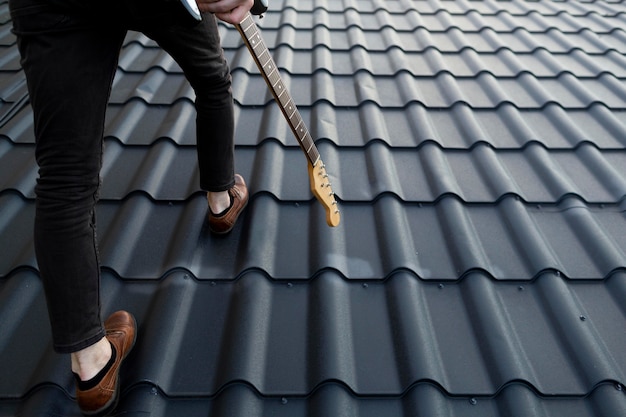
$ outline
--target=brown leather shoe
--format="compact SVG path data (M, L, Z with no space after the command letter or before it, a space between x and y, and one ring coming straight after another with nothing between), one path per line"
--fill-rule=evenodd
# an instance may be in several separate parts
M231 231L240 214L246 206L249 198L248 191L244 180L239 174L235 174L235 184L232 188L228 190L229 194L232 199L232 204L228 211L222 215L216 216L209 207L209 227L212 232L218 234L225 234Z
M116 350L116 358L111 368L98 385L93 388L86 390L76 390L78 404L83 414L87 416L101 416L105 415L114 409L117 404L119 397L119 372L121 363L126 357L134 345L136 338L136 322L133 316L129 313L125 311L119 311L112 314L105 322L106 337Z

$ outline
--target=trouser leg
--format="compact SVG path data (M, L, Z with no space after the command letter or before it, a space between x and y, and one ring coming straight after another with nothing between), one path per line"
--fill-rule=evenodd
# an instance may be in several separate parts
M208 191L224 191L234 186L234 114L230 71L222 50L216 19L212 14L204 14L203 21L192 25L179 24L143 28L144 33L153 39L176 60L183 70L196 94L195 104L197 112L196 126L197 132L197 146L201 188Z
M37 260L44 286L53 336L54 348L59 352L73 352L89 346L104 336L100 310L100 273L96 235L95 209L100 181L103 130L107 103L120 49L126 31L108 26L98 26L77 16L71 16L42 2L30 0L28 6L23 8L24 1L13 0L11 4L14 23L33 110L36 142L36 158L40 169L36 187L36 211L34 237Z

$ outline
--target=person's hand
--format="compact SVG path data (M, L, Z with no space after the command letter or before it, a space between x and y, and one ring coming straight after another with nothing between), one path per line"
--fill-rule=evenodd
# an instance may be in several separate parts
M218 18L226 22L233 24L239 24L244 18L246 14L252 7L254 3L254 0L196 0L196 2L200 11L213 13Z

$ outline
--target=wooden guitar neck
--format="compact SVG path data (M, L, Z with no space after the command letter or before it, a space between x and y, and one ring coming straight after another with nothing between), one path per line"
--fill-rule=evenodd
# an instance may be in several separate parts
M311 189L313 193L326 209L327 224L334 227L340 223L340 216L336 201L323 162L307 127L302 118L300 113L282 79L278 69L250 13L244 19L239 25L235 25L254 60L267 85L309 162L309 172Z

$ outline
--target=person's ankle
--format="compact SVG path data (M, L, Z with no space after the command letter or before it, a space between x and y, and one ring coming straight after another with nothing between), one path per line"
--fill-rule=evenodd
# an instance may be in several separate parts
M228 192L229 191L224 191L220 192L208 192L208 200L209 208L214 215L218 215L222 214L230 208L232 204L232 198Z
M109 362L112 356L112 348L111 344L106 337L104 337L94 344L80 351L75 352L71 354L72 372L82 381L86 381L91 379L97 375Z

